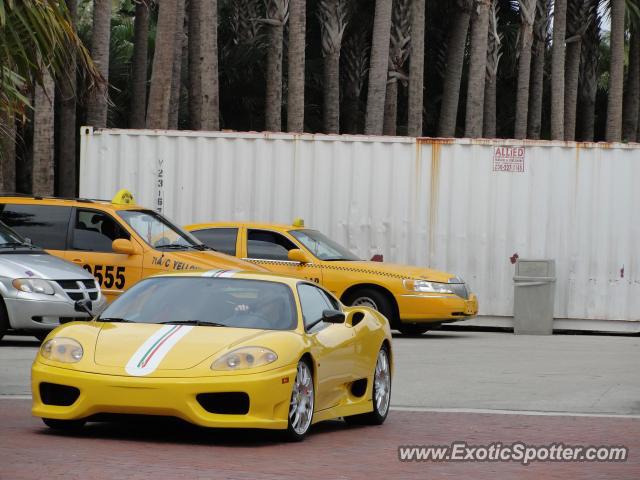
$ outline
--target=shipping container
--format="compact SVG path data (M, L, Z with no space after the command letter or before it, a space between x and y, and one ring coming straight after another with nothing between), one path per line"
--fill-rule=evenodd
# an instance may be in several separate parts
M287 223L300 216L365 259L382 253L384 260L432 267L464 276L480 300L482 318L475 323L508 326L513 312L513 285L514 263L516 258L551 258L558 262L555 306L556 328L640 332L640 145L500 140L443 139L292 134L137 130L97 130L83 126L81 138L80 196L109 199L120 188L132 190L139 204L154 208L181 224L210 221L241 220Z

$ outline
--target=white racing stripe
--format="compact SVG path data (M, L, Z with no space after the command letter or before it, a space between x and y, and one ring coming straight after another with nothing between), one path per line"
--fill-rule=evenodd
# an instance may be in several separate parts
M193 326L181 325L169 325L163 326L144 342L134 354L126 365L125 369L128 374L134 376L142 376L147 375L156 370L164 358L177 343L181 339L194 328Z

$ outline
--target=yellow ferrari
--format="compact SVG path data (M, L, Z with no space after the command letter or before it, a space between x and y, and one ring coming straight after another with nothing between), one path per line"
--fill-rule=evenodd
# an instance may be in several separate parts
M388 321L379 313L365 307L345 307L327 291L311 282L272 274L217 270L149 277L136 284L91 321L68 323L54 330L43 343L32 367L33 415L42 418L45 424L54 429L76 429L104 414L132 414L173 416L204 427L280 429L289 440L302 440L313 423L343 416L348 423L381 424L388 414L391 393L392 365L391 336ZM75 307L83 309L87 306L80 300Z

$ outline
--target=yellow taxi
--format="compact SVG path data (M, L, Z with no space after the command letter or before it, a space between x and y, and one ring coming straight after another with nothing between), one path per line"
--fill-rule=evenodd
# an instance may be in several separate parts
M136 205L130 192L122 190L110 201L53 198L32 196L0 196L0 219L34 244L45 249L52 254L81 266L96 278L107 300L111 301L142 278L161 272L208 270L219 268L264 271L261 267L212 250L188 233L173 224L159 213Z
M465 282L456 275L427 268L362 260L345 248L316 230L305 228L303 220L297 219L293 225L286 225L240 222L220 222L189 225L185 228L206 245L220 252L235 256L275 272L306 279L320 284L347 305L369 307L379 311L387 317L394 328L407 335L420 334L443 323L453 322L470 318L478 314L478 301Z

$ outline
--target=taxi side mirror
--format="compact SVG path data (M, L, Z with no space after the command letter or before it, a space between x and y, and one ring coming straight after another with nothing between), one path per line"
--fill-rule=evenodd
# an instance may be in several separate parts
M116 253L131 255L138 253L138 250L131 240L120 238L122 239L117 239L112 242L112 250Z
M288 259L291 261L298 262L302 264L306 264L311 262L311 261L309 257L306 253L299 249L292 249L288 251Z

